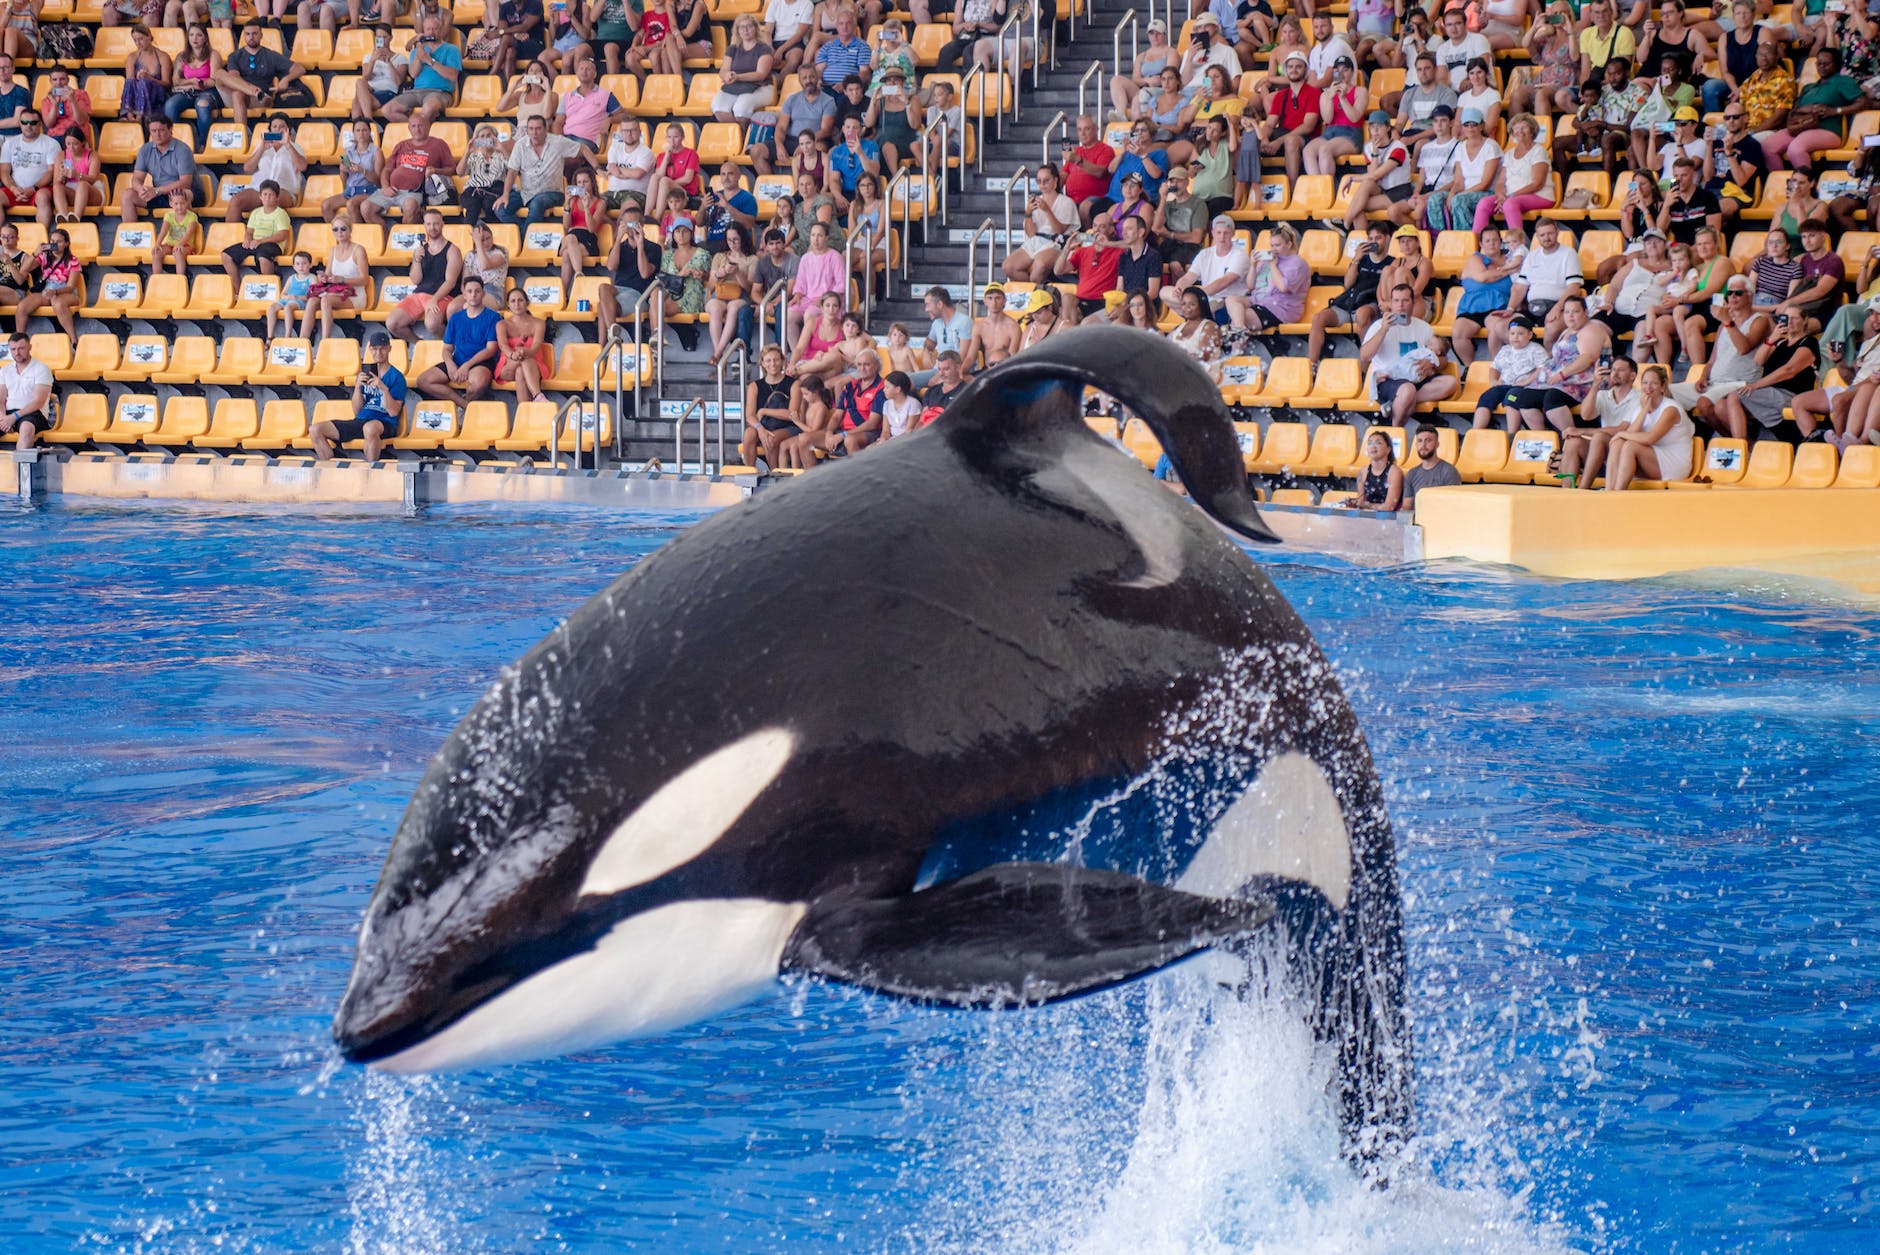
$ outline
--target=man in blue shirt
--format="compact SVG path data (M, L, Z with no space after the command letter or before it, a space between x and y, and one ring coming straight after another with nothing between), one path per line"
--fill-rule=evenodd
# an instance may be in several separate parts
M420 374L414 385L424 395L436 400L468 403L482 399L489 393L497 354L499 313L488 306L483 280L471 274L461 280L462 308L449 315L443 334L444 361Z
M354 418L337 422L325 421L313 423L310 434L316 458L323 461L334 457L334 445L356 441L363 442L365 459L370 462L378 460L385 439L396 435L407 392L407 385L403 374L389 364L391 337L382 330L374 330L367 336L366 347L367 362L360 371L352 395Z
M441 21L436 15L424 18L421 35L410 44L408 66L412 79L411 88L386 102L380 111L387 122L408 122L415 112L432 121L438 118L453 104L462 71L462 54L457 48L443 39Z
M729 162L722 166L719 174L707 189L703 200L704 240L706 249L714 255L727 250L726 236L733 223L744 228L747 253L755 251L758 204L753 194L744 189L742 167Z
M847 75L860 74L866 79L871 62L870 44L859 36L855 11L844 5L836 13L836 35L822 44L816 51L815 62L820 69L824 86L834 89Z
M828 156L829 165L838 176L844 199L855 197L858 180L864 172L881 177L880 149L874 141L863 138L863 125L861 119L851 116L843 122L843 141Z

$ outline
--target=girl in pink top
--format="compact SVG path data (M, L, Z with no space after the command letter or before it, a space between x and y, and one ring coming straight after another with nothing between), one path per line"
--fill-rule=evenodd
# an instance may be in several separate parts
M810 246L800 259L792 290L793 298L789 318L794 327L800 327L804 315L825 293L837 294L846 304L848 275L842 254L829 247L829 229L826 223L814 222L809 229Z

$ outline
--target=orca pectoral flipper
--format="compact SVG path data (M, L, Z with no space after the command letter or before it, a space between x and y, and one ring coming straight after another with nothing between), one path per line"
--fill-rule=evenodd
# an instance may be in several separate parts
M1250 933L1275 917L1271 899L1227 900L1190 894L1118 873L1059 864L1007 863L894 899L842 899L815 905L795 931L783 955L783 968L819 975L887 993L962 1007L997 1007L1046 1002L1111 986L1168 964L1217 942Z

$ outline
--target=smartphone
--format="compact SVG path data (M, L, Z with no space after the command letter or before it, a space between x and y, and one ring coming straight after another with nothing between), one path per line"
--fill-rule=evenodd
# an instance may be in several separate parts
M1547 18L1548 23L1552 25L1562 25L1565 21L1565 16L1560 14L1549 14Z
M284 137L284 133L276 131L270 131L263 134L263 140L267 142L280 142Z
M1609 347L1602 350L1599 357L1599 367L1603 370L1609 370L1613 362L1613 353Z

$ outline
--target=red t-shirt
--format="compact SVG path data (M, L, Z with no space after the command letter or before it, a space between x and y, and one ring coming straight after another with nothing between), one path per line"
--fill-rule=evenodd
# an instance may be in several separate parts
M1280 130L1288 132L1299 129L1307 116L1320 116L1321 94L1318 88L1309 84L1303 84L1295 91L1289 86L1273 99L1274 112L1278 118Z
M1124 249L1113 247L1099 248L1093 245L1085 245L1074 250L1071 256L1071 263L1079 275L1075 293L1080 300L1098 300L1115 288Z
M697 195L700 190L699 176L700 160L697 150L681 148L667 151L666 177L684 189L688 196Z
M641 27L644 45L651 47L663 42L670 32L672 21L669 14L656 10L648 10L643 14Z
M1064 191L1074 202L1080 204L1088 199L1107 195L1111 177L1107 168L1115 156L1114 149L1100 141L1090 146L1073 149L1073 156L1077 159L1093 163L1105 170L1099 175L1089 174L1076 165L1067 162L1063 180Z
M395 147L386 165L385 183L390 189L403 192L417 191L422 188L428 171L448 168L454 165L455 158L447 144L435 137L424 140L406 139Z

